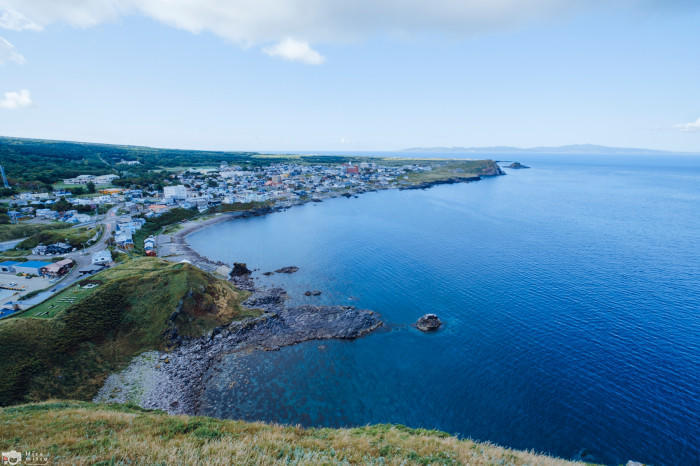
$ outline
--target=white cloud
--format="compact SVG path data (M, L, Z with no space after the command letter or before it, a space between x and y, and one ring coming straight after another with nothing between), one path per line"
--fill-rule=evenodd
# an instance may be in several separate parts
M0 108L13 110L30 106L32 102L31 96L29 91L25 89L15 92L4 92L4 98L0 100Z
M1 27L13 29L41 29L53 23L63 22L78 27L88 27L129 14L141 14L174 27L195 33L210 32L242 46L274 43L281 49L301 51L302 47L285 44L286 38L293 38L300 43L332 42L361 39L373 34L390 34L407 35L424 32L446 32L450 34L470 34L477 31L547 15L575 6L588 4L593 0L433 0L429 2L422 0L141 0L0 0ZM283 52L276 55L285 58ZM308 63L316 63L314 57Z
M4 64L7 62L13 62L19 64L24 64L26 60L23 55L21 55L11 43L2 37L0 37L0 65Z
M312 49L306 41L301 41L290 38L287 38L272 46L264 48L263 51L270 56L279 57L291 61L297 61L308 64L317 65L322 64L326 59L316 51Z
M602 0L430 0L234 0L0 0L1 26L12 29L39 29L53 23L61 22L80 27L88 27L129 14L141 14L168 25L194 33L211 32L241 46L278 43L265 49L284 59L296 52L307 63L316 63L318 59L309 44L361 39L378 34L408 36L414 34L439 32L454 35L464 35L550 16L577 9L609 4ZM647 5L658 0L623 0L628 5ZM306 44L311 52L306 52L301 44Z
M41 27L27 18L19 12L11 8L0 10L0 28L2 28L16 31L29 30L41 30Z
M683 124L676 125L676 129L677 128L684 132L700 132L700 119L699 117L696 121Z

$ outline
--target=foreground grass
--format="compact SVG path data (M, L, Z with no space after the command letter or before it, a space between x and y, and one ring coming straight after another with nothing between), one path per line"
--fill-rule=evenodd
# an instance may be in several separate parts
M574 463L533 453L506 449L489 444L457 439L441 432L387 425L379 425L350 429L309 429L199 417L173 416L122 405L99 405L81 402L49 402L0 409L0 447L4 451L15 449L19 451L31 450L50 455L55 464L286 464L392 464L549 465L566 465Z
M79 293L64 292L48 301L57 303L62 297L71 296L77 298L71 303L47 310L54 311L51 318L15 317L0 321L0 373L4 375L0 387L0 405L57 398L92 399L109 373L120 370L136 355L144 351L169 348L169 335L199 336L233 320L259 314L239 305L248 296L224 280L220 280L188 264L174 264L157 258L138 258L91 277L89 281L99 283L98 287Z

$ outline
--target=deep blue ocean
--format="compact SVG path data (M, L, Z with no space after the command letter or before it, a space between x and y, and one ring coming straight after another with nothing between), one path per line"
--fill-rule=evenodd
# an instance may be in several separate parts
M354 426L372 423L396 423L439 430L511 447L612 464L630 460L669 465L700 464L700 157L632 157L520 155L519 160L533 168L469 184L444 185L417 191L391 190L309 204L267 216L221 223L191 235L188 242L203 255L228 262L241 261L258 270L259 284L286 287L294 303L350 304L380 312L387 328L357 341L314 341L271 352L228 356L210 381L203 398L203 415L316 426ZM426 312L436 312L446 324L435 334L423 334L410 325ZM259 273L290 265L301 267L297 274L264 277ZM306 298L304 290L322 289L322 297Z

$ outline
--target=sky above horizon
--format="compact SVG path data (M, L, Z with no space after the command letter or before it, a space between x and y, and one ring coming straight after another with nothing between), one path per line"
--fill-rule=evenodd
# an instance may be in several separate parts
M700 152L700 2L695 0L495 0L487 1L465 0L354 0L0 0L0 135L197 149L302 151L307 150L396 150L409 147L509 145L523 147L588 143L613 146Z

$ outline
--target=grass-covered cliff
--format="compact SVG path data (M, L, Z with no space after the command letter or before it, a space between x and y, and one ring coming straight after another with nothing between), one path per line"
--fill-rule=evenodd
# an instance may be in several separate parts
M427 171L414 171L402 176L398 179L400 186L405 187L426 187L435 184L452 183L468 181L472 181L482 176L494 176L504 174L497 163L492 160L438 160L431 160L431 170Z
M223 465L238 464L254 465L297 464L386 464L390 465L423 464L449 465L458 464L483 465L565 465L574 463L533 453L506 449L489 444L458 439L441 432L387 425L379 425L345 429L309 429L199 417L173 416L122 405L98 405L80 402L49 402L9 407L0 410L0 446L1 450L33 451L50 455L54 464L211 464Z
M186 263L174 264L157 258L139 258L92 276L88 282L98 286L90 289L71 287L42 304L40 309L31 309L18 317L0 321L0 373L4 375L0 388L0 402L2 406L23 402L45 400L49 398L92 399L108 374L121 368L134 356L146 350L166 348L174 333L185 336L198 336L233 320L257 313L239 306L247 295L227 282L216 278Z

